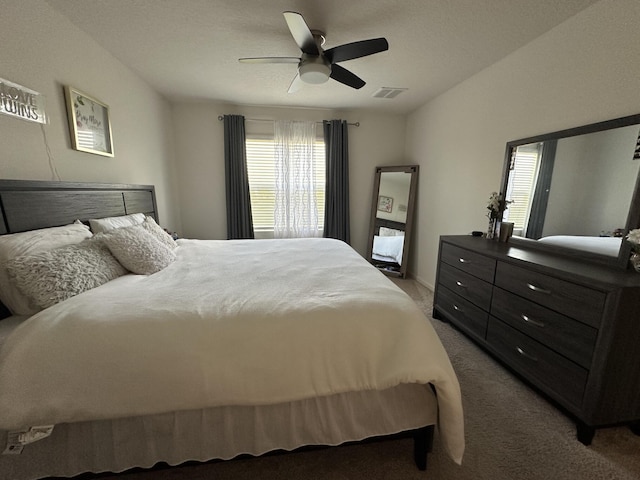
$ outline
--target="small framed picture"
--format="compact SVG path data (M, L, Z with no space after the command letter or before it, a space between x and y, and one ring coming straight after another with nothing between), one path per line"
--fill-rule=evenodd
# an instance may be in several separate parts
M72 147L76 150L110 157L114 156L112 140L109 107L98 100L70 86L65 86L65 92L68 118Z
M388 213L392 213L393 199L394 198L390 197L384 196L380 195L378 198L378 203L377 210Z

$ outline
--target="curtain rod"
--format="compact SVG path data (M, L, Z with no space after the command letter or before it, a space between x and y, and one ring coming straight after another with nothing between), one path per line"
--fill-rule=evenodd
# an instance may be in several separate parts
M259 119L245 118L246 121L261 122L275 122L275 120L269 119ZM350 122L346 123L351 126L359 127L361 122L349 123ZM221 121L224 119L224 115L219 115L217 120ZM322 122L316 122L314 123L320 124L324 123Z

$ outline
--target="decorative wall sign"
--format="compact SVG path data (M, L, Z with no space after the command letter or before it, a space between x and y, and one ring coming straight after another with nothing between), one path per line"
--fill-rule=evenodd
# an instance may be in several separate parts
M107 105L83 93L72 87L66 86L65 91L67 102L67 111L72 145L75 150L111 157L115 156L113 150L109 110Z
M43 124L47 123L47 119L45 111L45 98L42 94L17 84L0 78L0 113L25 120Z
M377 209L384 212L391 213L392 212L393 198L391 197L384 196L380 195L378 198L378 204Z

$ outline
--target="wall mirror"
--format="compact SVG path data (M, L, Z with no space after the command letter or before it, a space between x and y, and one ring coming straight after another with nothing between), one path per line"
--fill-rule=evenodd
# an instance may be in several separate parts
M629 230L640 227L640 114L519 140L507 143L501 190L511 202L502 219L514 223L514 235L511 241L535 248L579 257L587 261L627 269L630 248L623 238Z
M376 167L375 173L367 252L367 259L375 266L388 275L404 278L406 274L409 248L414 212L414 208L419 166L414 164L406 166L388 166Z

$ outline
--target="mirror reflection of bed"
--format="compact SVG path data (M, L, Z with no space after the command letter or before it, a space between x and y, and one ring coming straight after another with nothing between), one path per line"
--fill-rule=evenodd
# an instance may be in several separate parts
M622 240L629 229L638 227L629 224L631 217L637 216L638 188L640 169L640 154L638 150L640 143L640 114L516 141L508 142L503 175L503 189L506 199L512 201L502 219L514 223L514 242L526 241L528 245L561 250L568 254L586 254L603 263L625 263L627 254Z
M386 274L405 278L408 259L408 252L411 233L418 166L409 166L397 166L377 167L375 173L367 257L371 263Z

